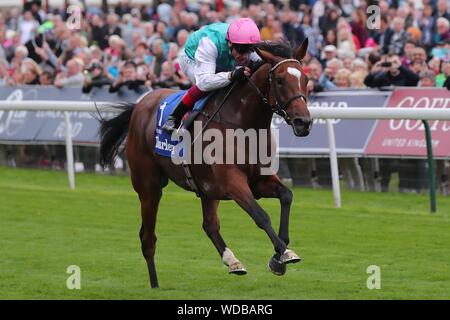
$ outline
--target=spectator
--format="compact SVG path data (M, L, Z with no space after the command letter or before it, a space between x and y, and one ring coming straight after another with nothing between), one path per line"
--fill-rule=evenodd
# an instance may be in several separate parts
M386 55L389 51L389 46L391 42L392 37L394 33L393 28L392 30L389 26L389 19L387 15L382 15L380 19L380 31L376 34L374 38L376 42L377 42L381 49L381 53Z
M55 79L54 73L50 70L47 69L42 72L40 78L39 76L40 85L44 85L49 86L54 84L54 77Z
M152 58L149 53L148 47L146 43L145 42L141 42L136 46L134 54L134 58L133 60L137 65L141 63L149 64L151 62Z
M337 57L337 48L333 45L328 45L324 47L321 64L322 62L322 66L325 66L328 61Z
M9 77L8 66L8 62L4 59L0 59L0 86L6 85Z
M308 90L311 92L319 92L323 91L324 88L322 86L319 82L322 72L322 66L319 61L315 60L312 60L308 65L308 69L309 73L308 76L309 80L308 85Z
M351 71L345 68L341 68L343 69L339 69L335 76L334 81L336 87L341 88L348 88L351 86L350 75L351 75Z
M73 58L80 52L82 48L84 43L83 38L79 32L73 31L75 32L70 33L69 38L68 36L66 44L61 54L58 58L58 63L61 64L66 65L67 62Z
M349 56L350 58L354 58L356 54L356 47L354 42L353 35L350 30L346 28L343 28L338 31L338 39L337 54L339 58L344 58L342 57Z
M151 22L146 22L142 25L144 32L144 38L147 45L150 48L154 40L158 38L160 36L154 32L154 24Z
M355 10L351 12L351 20L350 22L351 32L355 35L359 42L361 46L364 46L368 38L367 32L366 29L366 23L364 15L360 10Z
M173 68L170 62L167 61L162 64L161 69L161 73L160 77L156 79L157 80L152 83L156 86L164 88L177 88L178 84L175 78L175 76Z
M56 75L55 82L55 86L59 88L66 87L82 87L83 83L84 83L84 79L83 75L81 71L82 67L79 61L75 59L72 59L67 62L67 66L66 70L61 72Z
M422 16L419 20L418 25L420 29L421 33L421 38L420 36L419 44L424 47L428 52L433 45L433 37L436 19L433 15L433 9L431 5L424 5Z
M409 38L408 34L404 29L405 24L401 17L395 17L392 23L393 34L388 45L388 53L391 54L398 55L402 55L403 53L404 46L407 41Z
M340 61L341 60L343 64L343 68L348 69L352 68L351 67L351 65L353 61L354 57L349 55L345 55L344 57L340 57Z
M337 27L338 37L338 46L339 44L339 33L343 30L345 30L350 33L347 38L349 39L345 39L349 41L349 42L352 41L355 49L354 51L359 50L361 47L361 45L358 39L355 35L351 33L351 27L349 23L342 17L338 19ZM361 44L364 45L364 44L365 43Z
M124 26L122 30L123 37L122 35L122 37L127 47L130 48L134 46L143 40L144 34L143 30L141 26L141 22L139 18L129 16L131 17L131 21Z
M411 56L410 69L416 73L417 74L419 74L422 70L427 69L428 69L427 63L426 61L427 57L426 53L424 49L420 47L416 47L416 48L412 50Z
M166 23L162 21L158 21L156 24L156 32L157 36L165 42L167 42L169 41L169 37L167 33L167 25Z
M157 13L159 18L167 24L169 24L171 15L172 15L172 7L168 4L166 0L162 0L160 4L157 7Z
M82 90L83 93L89 93L93 87L102 87L107 85L109 86L113 83L109 78L104 75L103 68L102 64L97 60L93 60L89 66L84 72L84 80Z
M35 61L29 58L26 58L22 63L21 67L21 71L23 75L23 84L30 85L35 85L40 84L40 76L42 72L41 68L38 65Z
M450 89L450 59L449 61L443 62L441 66L441 72L437 78L437 81L439 76L440 83L436 85L446 87L449 91Z
M273 38L273 24L275 20L275 19L274 15L268 14L265 18L264 26L261 29L261 39L264 41L272 40Z
M119 20L119 16L117 14L111 13L107 15L106 23L107 31L107 36L109 37L113 35L116 35L120 37L122 33L121 30L121 29L118 24Z
M164 47L164 42L162 39L158 39L153 42L151 49L151 52L153 56L153 58L150 67L151 72L154 76L156 78L160 77L162 64L165 60Z
M419 77L420 79L418 85L420 87L435 87L435 74L433 71L429 70L425 70L420 72Z
M91 60L102 60L103 56L103 53L100 47L96 45L93 45L89 47L89 53Z
M367 75L367 72L360 70L359 70L355 72L352 72L349 78L350 82L350 87L353 88L365 88L364 80Z
M328 31L331 30L336 30L339 16L338 12L336 8L330 8L326 13L325 15L319 18L319 26L320 30L322 30L324 36L326 36Z
M374 65L374 70L368 75L364 81L364 84L369 87L398 86L416 86L419 80L418 75L401 65L400 58L396 55L392 55L380 61Z
M359 58L358 58L354 60L353 59L350 68L350 69L353 73L356 72L368 73L368 67L366 62Z
M434 15L439 19L440 17L444 18L448 20L450 20L450 14L448 10L447 0L437 0L436 3L436 10Z
M187 39L189 35L189 33L187 30L183 29L179 31L177 35L177 43L179 48L179 52L183 52L181 51L183 50Z
M440 72L441 68L441 61L439 58L435 57L433 57L428 63L427 65L429 70L433 71L436 75L437 74ZM423 68L422 72L423 71L428 69L427 68Z
M342 61L336 58L333 58L326 63L326 67L324 72L319 79L319 84L326 90L337 88L334 82L337 73L342 67L343 69L343 65Z
M441 17L437 19L436 26L436 31L437 31L434 36L434 43L444 42L445 41L450 40L450 23L448 19L444 17Z
M111 57L111 61L114 63L116 61L125 61L129 60L132 55L131 49L127 49L125 41L119 36L115 35L114 35L109 38L109 45L110 45L106 50L105 48L105 53Z
M136 50L138 46L139 45L144 42L144 38L141 32L137 31L136 31L132 34L131 39L131 44L126 44L126 47L129 48L133 48L133 50ZM147 46L146 43L145 45Z
M327 31L324 39L324 46L331 45L336 46L337 44L337 38L336 31L333 29L331 29Z
M413 58L413 54L414 50L416 47L415 43L412 41L410 40L405 43L404 51L404 55L405 56L401 57L402 66L403 65L407 67L411 66Z
M302 19L302 24L301 24L305 34L305 37L308 38L309 42L308 50L311 55L315 57L319 57L320 55L320 51L322 48L323 37L318 30L313 27L312 24L312 19L310 15L305 13Z
M21 36L20 39L21 43L24 44L28 42L32 37L33 36L33 32L38 28L39 24L34 18L31 11L25 11L23 15L23 19L19 24L18 30Z
M23 85L24 83L23 73L21 72L21 68L16 68L12 70L12 76L11 76L7 79L6 84L10 86L16 86Z
M130 90L133 90L140 93L143 92L143 87L146 81L141 79L138 79L137 74L137 67L135 63L131 61L125 62L120 71L119 77L110 87L109 92L111 93L119 91L122 87L126 87Z
M15 69L19 68L24 59L27 58L29 53L27 48L23 45L18 47L17 48L15 51L14 56L11 63L12 64L12 68Z
M101 18L97 15L93 15L91 19L91 34L93 43L99 46L101 49L105 49L108 45L108 27Z

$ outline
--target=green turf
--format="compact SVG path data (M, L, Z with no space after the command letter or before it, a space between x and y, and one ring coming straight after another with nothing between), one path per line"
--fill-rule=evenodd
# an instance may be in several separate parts
M157 227L158 241L156 261L161 288L153 291L149 287L145 262L141 255L138 234L140 223L139 203L128 177L78 174L76 191L69 191L66 174L60 172L0 168L0 299L431 299L450 299L450 198L438 197L438 214L430 215L427 196L392 193L386 194L349 192L343 191L342 209L334 208L331 190L295 189L290 228L291 248L301 255L303 263L290 265L285 276L277 277L268 271L267 262L273 252L269 239L237 205L229 201L222 202L220 208L223 235L228 245L247 268L248 275L240 277L228 274L212 244L201 228L201 208L198 198L170 184L165 190L160 208ZM66 289L66 267L77 264L81 269L81 290ZM381 267L381 290L369 290L366 286L367 276L366 269L370 264ZM260 202L270 215L277 231L279 207L278 200L264 200Z

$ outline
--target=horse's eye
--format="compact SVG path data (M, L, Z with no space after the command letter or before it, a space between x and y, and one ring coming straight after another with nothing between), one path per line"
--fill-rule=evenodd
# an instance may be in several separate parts
M281 78L276 78L276 81L277 85L282 86L283 84L283 79Z

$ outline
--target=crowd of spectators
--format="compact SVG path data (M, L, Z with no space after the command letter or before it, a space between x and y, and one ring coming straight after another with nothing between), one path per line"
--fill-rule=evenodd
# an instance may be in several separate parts
M191 84L179 68L178 57L189 34L207 24L221 21L229 23L240 16L251 17L260 27L262 39L270 41L284 39L296 47L307 37L310 43L305 62L305 71L309 76L308 90L319 91L340 88L355 88L393 86L450 87L450 0L314 0L268 1L211 0L191 1L179 0L153 1L153 5L138 5L128 0L121 0L115 7L104 1L101 7L83 7L80 16L67 14L66 8L49 8L34 0L22 8L18 7L0 11L0 85L53 85L60 88L70 86L82 87L83 93L88 93L95 87L108 86L111 93L125 87L131 90L143 90L160 87L186 88ZM378 5L380 13L379 18L367 12L367 7L374 4Z
M229 23L239 17L251 17L260 28L262 39L266 41L288 40L292 46L298 46L305 38L309 39L309 48L303 64L309 79L308 90L315 92L338 89L394 86L447 87L450 91L450 0L221 0L184 0L148 1L152 5L140 5L131 0L119 0L119 5L112 5L103 0L100 7L83 6L80 16L66 8L47 7L39 1L31 0L23 7L0 9L0 86L39 85L61 87L79 87L86 94L99 87L115 92L122 90L134 90L140 93L162 87L186 89L191 85L179 67L178 58L189 34L207 24L221 21ZM374 11L366 11L372 5L378 5L380 16L374 16ZM359 167L340 163L342 169ZM347 181L356 181L354 187L358 189L356 177ZM448 176L441 181L448 183Z

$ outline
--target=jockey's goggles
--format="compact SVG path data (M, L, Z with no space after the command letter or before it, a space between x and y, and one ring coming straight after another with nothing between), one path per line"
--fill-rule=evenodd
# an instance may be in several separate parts
M253 51L253 45L249 44L232 44L232 48L238 52L240 54L245 54L250 52Z

